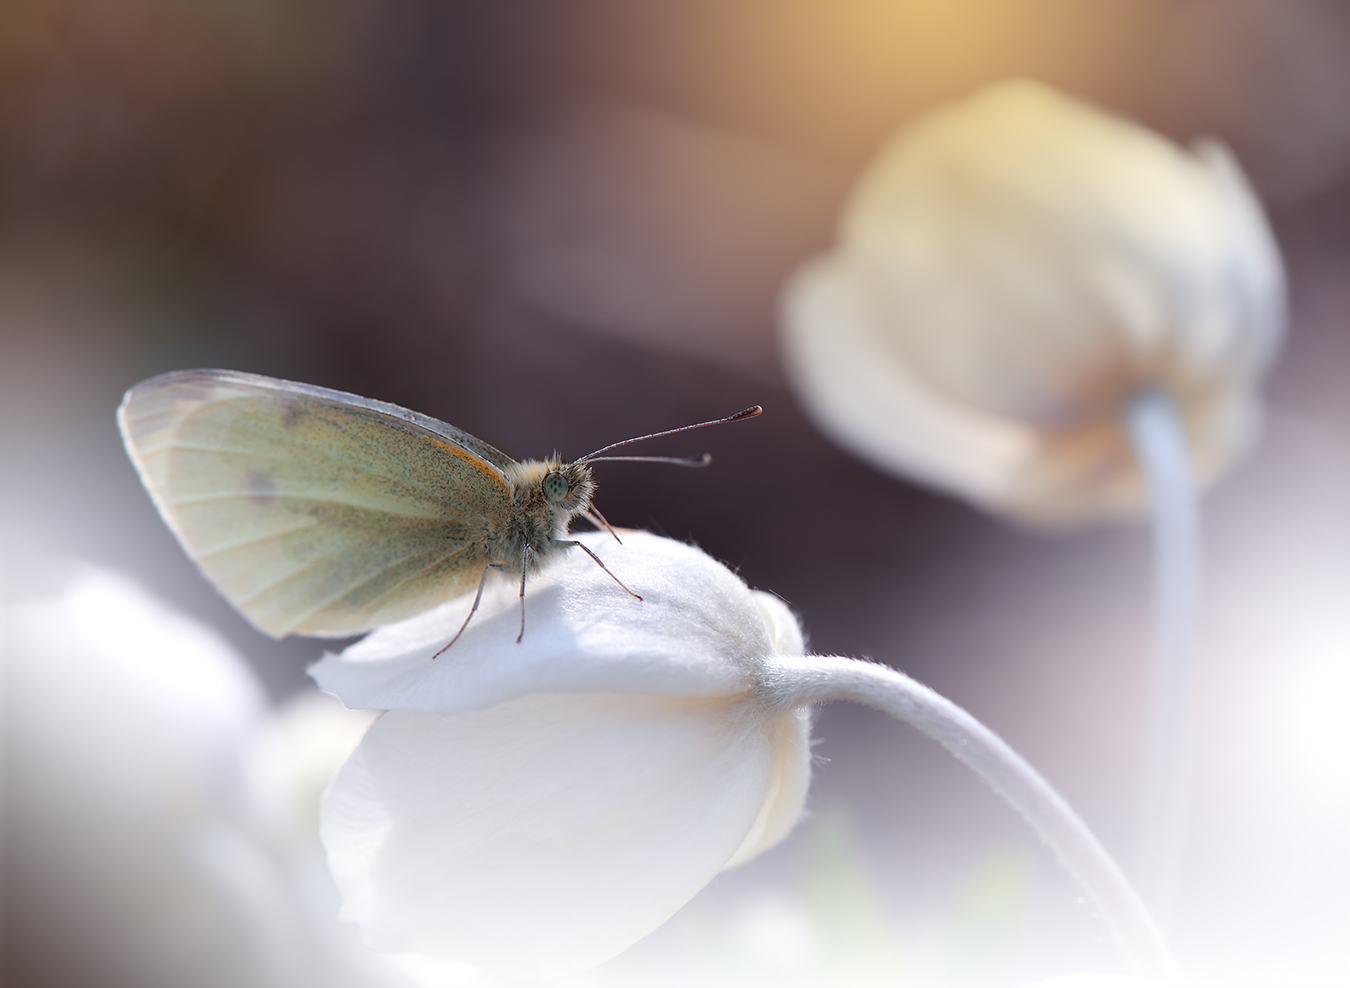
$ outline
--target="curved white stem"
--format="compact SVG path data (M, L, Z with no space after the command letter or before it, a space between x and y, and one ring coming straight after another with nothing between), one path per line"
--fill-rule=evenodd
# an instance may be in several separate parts
M1130 437L1147 485L1153 530L1154 572L1153 600L1154 624L1137 833L1137 878L1145 896L1165 923L1175 901L1183 857L1194 754L1193 721L1201 583L1201 552L1198 502L1184 432L1174 404L1163 394L1145 392L1126 407L1125 417Z
M909 723L950 751L1022 814L1084 890L1116 936L1140 975L1170 984L1181 982L1180 970L1155 923L1121 871L1079 817L1042 777L998 736L957 705L899 672L878 664L839 657L812 656L779 661L765 670L762 688L767 702L782 709L842 698L872 706Z

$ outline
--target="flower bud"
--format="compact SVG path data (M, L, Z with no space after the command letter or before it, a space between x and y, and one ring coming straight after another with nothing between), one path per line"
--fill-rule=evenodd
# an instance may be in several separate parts
M367 944L378 950L462 961L503 976L544 977L592 968L659 926L723 868L746 860L785 837L802 811L809 777L809 717L805 710L784 709L759 687L766 663L804 653L797 622L777 598L750 590L734 573L693 547L639 532L625 532L622 547L605 533L580 536L624 582L642 593L636 601L582 552L571 552L529 581L524 638L516 644L520 607L515 585L490 586L464 635L437 660L431 656L455 634L471 604L469 595L402 623L385 627L311 670L319 685L352 706L385 708L323 798L322 831L330 866L344 899L343 917L357 923Z
M846 207L836 248L798 271L784 295L782 344L789 373L808 412L839 443L883 468L951 491L983 507L1037 523L1061 524L1137 511L1145 492L1122 421L1122 408L1141 392L1162 391L1179 408L1197 477L1211 480L1243 451L1256 433L1260 408L1257 387L1276 354L1285 322L1284 278L1278 250L1256 199L1226 150L1211 141L1185 152L1160 136L1029 81L993 85L961 103L933 111L891 140L860 179Z

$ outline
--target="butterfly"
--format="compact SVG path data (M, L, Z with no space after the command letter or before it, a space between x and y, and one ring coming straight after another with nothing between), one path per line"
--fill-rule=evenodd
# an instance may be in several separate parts
M602 460L644 460L702 467L711 458L604 456L611 450L640 440L753 417L763 411L758 405L728 417L615 443L573 461L552 458L519 461L456 427L396 405L316 386L228 370L203 369L172 372L145 380L128 390L116 414L127 452L163 519L208 579L260 630L277 638L291 633L340 637L401 620L478 586L474 602L452 645L477 610L488 575L494 570L520 578L523 637L525 579L561 552L580 547L609 573L591 548L565 537L572 519L581 515L608 529L590 504L597 488L589 464Z

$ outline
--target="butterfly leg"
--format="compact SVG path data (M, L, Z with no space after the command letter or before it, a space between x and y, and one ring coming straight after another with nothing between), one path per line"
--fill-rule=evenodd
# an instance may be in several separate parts
M578 547L588 554L596 564L627 592L636 599L640 601L644 599L629 588L610 571L594 552L581 542L570 540L553 540L552 544L556 546L569 547Z
M488 563L484 568L470 612L453 638L442 648L432 656L433 660L446 651L455 643L462 634L479 606L489 569L494 568L494 564Z
M518 645L523 639L523 634L525 627L525 598L526 577L530 547L528 543L525 543L522 556L522 572L520 588L520 598L521 612L520 631L517 640Z

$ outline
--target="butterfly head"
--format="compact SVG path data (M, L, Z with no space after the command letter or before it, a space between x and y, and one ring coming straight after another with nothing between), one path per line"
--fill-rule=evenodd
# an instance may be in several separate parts
M548 470L540 483L546 504L555 515L561 514L570 517L588 510L596 487L590 467L583 463L573 462L569 463L552 458L544 462Z
M522 513L534 517L551 532L566 531L567 524L574 517L589 511L596 488L590 467L584 463L564 461L555 456L542 460L529 460L518 463L510 478L516 491L515 497Z

